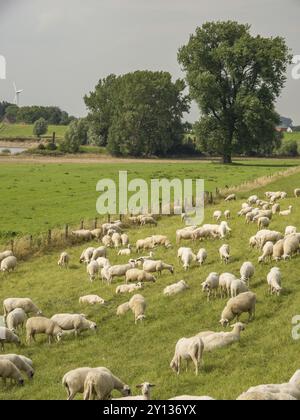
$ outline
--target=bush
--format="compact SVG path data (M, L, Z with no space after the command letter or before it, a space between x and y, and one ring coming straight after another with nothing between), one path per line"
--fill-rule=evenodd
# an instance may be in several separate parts
M60 143L60 150L66 153L78 153L80 150L80 146L87 143L87 133L88 129L87 124L85 120L81 119L82 120L74 120L69 126L65 134L64 140Z
M298 144L296 140L290 140L284 142L279 150L279 154L283 156L294 157L300 156L299 155Z
M48 125L45 119L43 118L41 118L35 122L33 129L33 134L37 136L40 139L41 136L47 133L48 129Z
M48 142L46 145L46 150L53 151L57 150L57 146L56 144L52 142Z

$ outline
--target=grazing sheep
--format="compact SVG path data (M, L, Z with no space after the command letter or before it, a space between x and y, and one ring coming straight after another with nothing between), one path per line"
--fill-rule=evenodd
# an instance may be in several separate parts
M0 262L6 258L12 256L13 256L13 252L11 251L3 251L5 252L1 252L0 255Z
M172 246L170 241L167 236L161 235L153 235L152 237L154 245L157 246L157 245L164 246L166 248L170 248Z
M234 329L230 332L213 332L209 331L200 333L197 336L201 338L204 344L204 352L208 352L212 351L216 349L227 347L235 343L240 341L241 332L245 330L245 325L239 322L231 326Z
M122 222L120 221L115 221L117 222L109 223L104 223L102 226L102 230L104 235L107 235L109 231L113 231L115 232L122 233Z
M195 367L195 372L197 376L198 374L200 365L203 359L204 344L201 338L196 336L189 338L181 338L177 343L175 349L175 353L173 358L170 364L170 368L174 370L179 376L180 372L180 364L181 360L187 360L187 367L190 360L194 363Z
M202 290L203 292L207 292L207 299L209 302L210 298L210 297L213 292L215 293L215 298L217 295L217 291L219 287L219 274L218 274L214 272L212 273L210 273L206 280L201 284L202 286Z
M195 240L199 240L201 241L204 239L214 239L218 238L219 234L219 225L205 225L192 231L190 231L191 239L195 241Z
M149 273L152 273L157 272L160 276L162 272L162 271L167 270L172 274L174 274L174 267L171 265L167 264L160 260L145 260L143 264L143 270Z
M96 259L97 264L98 262L99 269L106 267L111 267L110 262L107 258L103 257L100 257Z
M237 199L235 194L230 194L232 195L228 195L225 199L225 201L236 201L236 199Z
M244 262L240 270L241 280L245 282L249 285L250 281L250 279L254 276L255 272L255 268L253 264L250 262Z
M299 198L300 196L300 189L298 188L294 190L294 194L295 198Z
M7 257L1 261L0 270L4 272L7 272L14 271L17 265L17 258L13 256L8 256L10 257Z
M144 226L148 224L148 225L152 225L157 226L157 222L153 217L149 216L144 216L141 220L140 224L142 225L140 226Z
M221 298L226 297L226 296L229 297L231 293L231 285L234 280L236 280L236 276L230 273L222 273L219 278L219 287L221 295Z
M249 290L245 281L236 279L232 281L231 286L231 298L235 297L242 293L246 292L250 291Z
M247 214L252 212L253 208L249 206L249 205L245 203L245 207L244 207L238 212L238 216L246 216Z
M225 237L233 230L227 225L229 224L225 221L222 221L218 229L218 233L221 239L225 239Z
M269 287L269 291L271 295L276 294L277 294L278 297L280 295L282 290L281 283L281 272L279 268L275 267L274 266L268 274L267 278L267 282Z
M180 293L189 288L188 284L183 280L180 280L180 281L174 284L168 286L164 289L163 293L165 296L169 296Z
M116 315L118 316L122 316L130 310L129 302L126 302L122 304L117 307Z
M100 267L99 266L97 262L98 261L92 260L87 266L87 273L89 276L91 282L93 282L95 279L99 274Z
M124 383L118 378L112 374L112 372L105 368L98 368L89 371L86 377L84 384L84 393L83 400L111 400L111 394L113 390L118 390L122 395L127 396L131 393L129 386Z
M126 284L129 282L154 282L157 280L156 279L152 274L145 272L147 271L136 269L137 268L132 268L127 271L125 275L125 280Z
M75 334L75 336L77 336L83 331L87 330L91 330L96 331L97 329L97 324L94 322L86 319L84 315L80 314L57 314L53 316L52 316L51 320L59 326L61 330L66 331L74 330Z
M63 252L63 254L62 252L58 261L58 266L59 266L63 268L68 268L69 263L70 259L70 258L67 252Z
M266 242L271 242L275 243L282 239L283 239L283 235L279 232L267 230L262 230L258 232L255 237L257 244L257 246L261 249L262 249Z
M94 250L91 257L90 261L97 260L97 259L103 257L101 258L106 258L107 256L107 250L105 246L102 246L95 249Z
M113 246L112 240L111 236L107 235L105 235L104 237L103 235L102 241L101 239L103 246L104 244L104 247L108 248Z
M224 244L219 250L219 253L221 261L222 263L224 260L225 264L228 264L230 259L230 246L228 244Z
M230 210L226 210L225 212L224 210L224 215L225 219L229 220L231 218L231 214Z
M280 204L277 203L273 205L271 210L273 215L278 214L276 213L280 213L281 209Z
M124 247L128 247L129 249L129 238L127 234L123 233L121 236L121 240L123 248Z
M118 252L118 256L127 256L131 255L131 248L129 244L127 249L122 249Z
M23 329L26 319L27 321L27 316L24 310L20 308L16 308L8 314L6 318L6 322L7 328L13 332L14 332L21 326Z
M90 248L85 249L82 253L80 257L80 263L84 263L87 264L91 261L93 254L95 250L96 249L92 247L88 247Z
M222 217L222 211L215 211L213 215L213 217L218 223Z
M134 315L135 323L136 325L138 321L142 321L146 318L145 313L146 307L147 307L145 299L142 295L138 294L136 294L131 298L129 302L129 306L133 313Z
M14 310L14 309L19 308L23 309L26 314L33 313L37 315L41 315L42 311L33 303L31 299L27 298L8 298L3 301L4 318L5 316L5 319L7 315Z
M117 286L115 294L131 293L135 291L143 288L143 284L140 282L136 283L128 284L124 284Z
M247 213L245 218L246 224L251 224L249 223L253 222L254 218L255 217L253 212L248 212L250 213Z
M288 210L282 211L279 212L279 215L282 216L290 216L292 212L293 206L289 206Z
M297 228L293 226L287 226L285 230L285 236L287 236L292 235L297 233Z
M265 261L269 259L270 261L272 258L274 250L274 246L272 242L268 242L264 245L263 250L263 254L258 258L258 262L260 263Z
M208 255L206 249L202 248L198 251L198 252L196 257L197 263L198 261L200 266L204 264L206 260Z
M136 387L141 389L141 395L137 396L130 396L119 398L113 398L113 400L151 400L151 388L155 386L155 385L148 382L144 382L144 383L137 385Z
M107 282L109 284L110 284L109 269L111 266L109 265L104 267L101 270L100 275L102 280L102 284L104 281Z
M16 345L17 346L21 345L20 344L20 340L18 336L6 327L0 327L0 340L1 350L4 351L4 345L7 343L11 343Z
M118 265L112 266L107 269L108 275L108 281L110 285L112 281L115 277L121 277L125 276L127 272L135 267L135 263L134 261L130 261L128 264Z
M258 228L261 229L269 227L270 223L270 219L267 217L259 217L258 220Z
M14 354L8 354L4 355L0 355L0 361L3 360L8 360L14 364L20 371L25 373L29 379L32 379L34 376L34 370L31 365L28 364L21 356Z
M136 251L139 253L140 250L146 250L153 249L155 245L152 237L148 237L148 238L138 240L136 243Z
M176 243L179 244L182 239L185 240L189 240L194 239L193 233L194 235L194 230L196 230L196 229L184 228L182 229L178 229L176 232ZM201 230L201 228L197 229L198 230Z
M111 237L114 248L116 248L116 249L120 248L120 247L122 243L121 235L119 233L115 232L116 233L113 233L112 237Z
M94 305L98 304L103 305L105 304L105 300L100 297L97 295L87 295L79 298L79 303L82 304Z
M254 319L255 314L256 300L256 295L251 292L240 293L236 298L232 298L228 301L226 306L222 313L220 322L223 327L228 325L229 323L237 317L238 321L241 314L245 312L249 312L249 322Z
M300 250L299 246L300 246L300 239L297 235L293 235L287 237L284 242L283 249L284 250L283 257L284 260L292 258L293 255L297 254Z
M93 238L98 240L99 241L101 239L102 235L102 228L96 228L92 230L91 229L91 234Z
M0 362L0 376L3 380L3 381L6 386L6 379L10 379L15 381L18 385L22 386L24 385L24 381L21 374L20 370L16 367L14 363L13 363L9 360L1 359Z
M250 205L256 204L256 203L259 199L260 198L256 195L253 195L249 197L248 200L247 200Z
M179 248L177 256L181 259L183 266L183 267L185 271L188 270L192 261L196 261L197 257L196 256L191 249L192 248L187 248L181 247L183 248Z
M286 240L282 239L275 243L275 244L273 248L273 260L278 261L283 258L284 252L284 245L285 241Z
M62 330L56 322L51 319L46 318L42 317L34 317L28 319L26 323L26 335L27 343L30 344L33 338L34 342L36 334L46 334L48 337L48 341L50 345L55 337L58 343L61 339L62 335Z
M71 232L71 235L78 239L87 241L91 241L92 239L92 235L91 231L83 229L79 230L76 230Z

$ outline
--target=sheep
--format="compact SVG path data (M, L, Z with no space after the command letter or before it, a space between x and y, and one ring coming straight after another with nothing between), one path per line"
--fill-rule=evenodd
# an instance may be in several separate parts
M200 241L207 238L215 239L218 237L219 233L219 226L217 225L205 225L205 226L198 228L190 232L191 238L191 239L195 241L195 240L199 239Z
M281 283L281 272L279 268L275 267L273 267L267 276L267 281L269 288L269 292L272 296L274 293L278 296L280 295L282 290Z
M126 284L129 282L156 282L156 278L151 274L146 272L147 271L136 269L137 268L132 268L127 271L125 275L125 280Z
M172 246L170 241L167 236L161 235L153 235L152 237L154 245L155 246L160 245L165 247L166 248L170 248Z
M111 237L114 248L120 248L120 247L122 243L121 235L119 233L115 232L116 233L113 233L112 237Z
M207 292L207 299L209 302L210 298L210 297L214 290L214 293L216 298L218 288L219 286L219 274L218 274L214 272L212 273L210 273L206 280L201 284L202 286L202 290L203 292Z
M118 255L119 256L127 256L131 255L131 248L129 244L128 248L119 250Z
M210 352L217 349L227 347L235 343L240 341L241 332L245 330L245 325L239 322L231 326L234 329L230 332L213 332L209 331L200 333L197 336L201 338L204 344L204 352Z
M178 253L178 258L180 258L182 262L184 270L187 271L189 268L192 261L196 261L197 257L196 256L192 251L191 248L179 248Z
M6 379L10 379L15 381L18 385L22 386L24 385L24 381L21 374L20 370L16 367L14 363L13 364L10 360L2 359L0 361L0 378L1 376L5 385L6 383Z
M36 334L46 334L48 337L48 341L50 345L55 337L58 343L61 339L63 331L57 323L51 319L46 318L42 317L34 317L28 319L26 323L26 335L27 343L30 344L33 338L34 342Z
M3 260L8 257L13 256L13 252L8 250L7 251L1 252L0 255L0 264L2 261Z
M221 239L223 239L231 232L231 228L229 228L228 223L226 221L222 221L220 225L219 226L218 233Z
M31 367L33 368L33 361L25 356L21 355L18 355L23 361Z
M94 322L86 319L84 315L80 314L65 314L57 314L52 316L51 320L59 326L63 331L67 331L74 330L76 338L82 331L88 330L97 331L97 324Z
M273 260L278 261L283 257L284 253L284 244L285 240L283 239L282 239L275 243L275 244L273 248Z
M167 264L160 260L155 261L153 260L145 260L143 264L143 270L149 273L157 272L160 276L163 270L167 270L172 274L174 274L174 267L171 265Z
M293 235L287 237L284 242L283 249L284 250L283 257L284 260L291 258L293 255L299 252L300 248L299 249L300 243L299 238L297 235Z
M106 267L110 267L111 266L110 263L109 259L108 259L104 257L100 257L96 259L97 264L98 262L99 269Z
M14 332L21 326L23 329L24 324L27 319L27 318L26 314L24 310L20 308L16 308L8 314L6 318L6 322L7 328L13 332Z
M235 194L230 194L232 195L228 195L225 199L225 201L236 201L236 199L237 199Z
M253 277L255 273L255 269L254 265L250 262L244 262L240 270L241 280L248 284L249 286L250 279Z
M91 234L94 239L100 240L102 235L102 228L96 228L92 230L91 229Z
M253 208L251 207L247 204L245 204L245 208L244 206L238 213L238 216L246 216L247 214L252 212Z
M226 296L229 297L231 292L231 283L236 279L235 275L234 275L230 273L222 273L219 278L219 287L221 294L221 298L226 297Z
M277 203L273 205L271 210L273 215L278 214L276 213L280 213L281 209L280 204Z
M117 286L115 293L118 294L128 293L132 293L132 292L143 288L143 284L140 282L136 283L128 284L124 284Z
M269 227L270 223L270 219L266 217L259 217L258 220L258 228L260 229Z
M93 261L98 259L99 258L106 258L107 256L107 250L105 246L101 246L93 250L92 257L91 256L90 261Z
M196 400L200 400L204 401L215 400L211 397L207 396L198 396L184 395L180 395L182 396L178 396L171 398L167 399L170 400L189 400L193 401Z
M242 401L279 401L298 400L297 399L288 394L280 392L280 393L263 392L259 392L258 391L254 392L247 392L240 395L237 399L237 400Z
M279 212L279 215L282 216L290 216L292 212L293 206L289 206L288 210L282 211Z
M200 266L204 264L206 260L208 255L206 249L202 248L198 251L198 252L196 257L197 263L198 261Z
M239 322L239 318L242 313L247 312L249 313L249 322L254 319L255 313L256 299L256 295L251 292L240 293L237 297L232 298L228 301L226 306L222 313L220 322L222 326L226 326L229 322L233 320L237 317Z
M288 235L296 234L297 232L297 228L293 226L287 226L285 230L285 236L290 236Z
M58 261L58 266L60 266L62 268L68 268L69 263L70 259L70 258L67 252L63 252L63 254L62 252Z
M116 315L118 316L122 316L130 310L129 302L126 302L122 304L117 307Z
M29 379L32 379L34 376L34 370L31 365L28 364L21 356L14 354L8 354L4 355L0 355L0 361L3 360L8 360L14 364L20 371L25 373Z
M251 224L249 223L253 222L254 218L255 217L253 212L248 212L250 213L247 213L245 218L246 224Z
M18 336L13 332L7 328L5 327L0 327L0 340L1 350L4 351L4 345L7 343L11 343L16 345L17 346L21 345L20 344L20 340Z
M222 211L215 211L213 215L213 217L218 223L222 217Z
M101 280L102 278L102 284L104 281L107 282L109 285L110 283L109 270L111 266L109 265L104 267L103 267L100 272Z
M235 297L242 293L246 292L250 291L249 290L245 281L236 279L232 281L231 286L231 298Z
M266 261L268 258L270 261L273 255L274 250L274 246L272 242L268 242L264 245L263 250L263 254L258 258L258 262L260 263Z
M104 246L108 248L112 247L113 245L111 236L107 235L103 236L103 237L101 241Z
M193 237L194 230L196 229L188 229L184 228L176 231L176 243L179 244L182 239L187 240L195 239Z
M195 374L198 375L200 365L203 359L204 345L203 340L199 337L195 336L190 338L181 338L177 343L175 349L175 353L173 358L170 364L170 368L175 371L179 376L180 372L180 365L181 359L187 361L187 367L190 360L194 363L195 369Z
M140 226L145 226L147 224L157 226L157 222L153 217L149 216L144 216L141 220L140 224L142 225Z
M78 239L87 241L91 241L92 239L92 235L91 231L83 229L79 229L81 230L76 230L71 232L71 235Z
M295 198L299 198L300 196L300 189L298 188L294 190L294 194Z
M152 237L148 237L148 238L138 240L136 243L136 250L139 254L140 249L141 250L153 249L155 245Z
M103 305L105 304L105 300L97 295L87 295L79 298L79 303L82 304L94 305L98 304Z
M90 247L86 249L82 252L82 253L80 257L79 262L82 263L88 264L91 260L94 252L96 248Z
M102 231L104 235L107 235L110 230L115 232L122 233L122 228L121 230L122 224L122 222L120 221L115 221L117 222L109 223L104 223L102 226Z
M89 371L84 382L84 393L83 400L110 400L112 391L116 389L123 395L126 396L130 395L131 393L129 386L124 383L118 378L112 374L112 372L105 368L98 368Z
M155 385L148 382L144 382L144 383L137 385L136 386L136 387L141 389L141 395L137 396L130 396L119 398L114 398L111 400L151 400L151 394L150 392L152 387L156 386Z
M258 232L255 237L257 241L257 245L261 250L267 241L268 243L269 241L275 243L280 240L283 239L283 235L279 232L267 230L262 230Z
M27 298L8 298L3 301L4 318L5 316L5 319L7 315L14 310L14 309L19 308L23 309L26 314L34 313L34 314L38 315L42 315L42 311L33 303L31 299Z
M100 269L98 264L97 261L91 261L87 266L87 273L89 276L91 282L93 282L99 273L99 269Z
M225 219L229 220L231 218L231 214L230 210L226 210L225 209L224 214Z
M169 296L180 293L189 288L188 284L183 280L181 280L178 282L173 284L166 287L165 288L163 292L163 293L165 296Z
M110 285L114 277L121 277L125 276L127 272L135 267L135 262L131 261L127 264L119 265L112 266L107 269L108 275L108 281Z
M219 249L219 253L221 261L222 263L224 260L225 264L228 264L230 259L230 249L229 245L225 244Z
M138 321L142 321L146 318L145 314L145 312L147 305L145 299L142 295L138 294L136 294L131 298L129 302L129 306L133 313L134 315L135 323L136 325Z
M14 271L17 265L17 258L13 256L9 256L1 261L0 270L4 272L7 272Z

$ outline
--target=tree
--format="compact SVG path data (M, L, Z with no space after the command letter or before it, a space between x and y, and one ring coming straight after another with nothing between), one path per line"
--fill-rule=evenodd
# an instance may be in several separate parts
M86 122L83 118L79 120L75 120L71 122L65 134L64 140L61 142L60 147L61 150L67 153L78 153L82 144L87 144L87 135L88 127Z
M17 105L10 105L6 108L5 112L5 116L4 117L11 123L15 123L17 120L18 109L19 109Z
M201 112L201 117L195 128L199 147L205 151L221 154L225 163L231 163L233 153L244 153L266 149L271 149L279 143L275 128L279 121L279 116L275 111L274 103L285 83L287 66L291 59L289 51L283 38L265 38L261 36L252 36L250 32L250 26L229 21L227 22L210 22L197 29L195 34L191 36L189 42L179 50L178 59L184 69L192 98L197 102Z
M2 121L5 116L7 108L10 106L14 106L13 105L5 101L1 102L0 103L0 121Z
M48 129L48 125L45 119L43 118L39 118L35 123L33 129L33 134L37 136L40 139L41 136L47 133Z

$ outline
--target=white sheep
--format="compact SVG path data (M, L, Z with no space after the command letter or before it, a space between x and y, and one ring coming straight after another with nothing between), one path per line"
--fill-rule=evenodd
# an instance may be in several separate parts
M235 194L232 194L228 195L225 199L225 201L236 201L237 198Z
M122 243L121 235L117 232L113 233L112 237L111 237L114 248L120 248L120 247Z
M27 343L30 344L33 338L34 342L36 334L45 334L48 336L48 340L49 344L55 339L59 342L62 336L62 330L57 323L50 319L43 317L34 317L28 319L26 323L26 335Z
M253 264L250 262L244 262L240 270L241 280L245 282L249 285L250 281L250 279L254 276L255 272L255 268Z
M274 215L280 212L281 210L280 204L277 203L273 205L271 210L273 215Z
M153 217L149 216L144 216L141 220L140 224L142 225L140 226L151 225L157 226L157 222Z
M265 261L267 260L271 260L273 255L274 247L273 243L271 242L267 242L264 246L262 252L263 250L263 254L258 258L258 262L260 263Z
M204 352L210 352L217 349L227 347L235 343L240 341L241 332L245 330L245 325L239 322L231 326L234 329L230 332L213 332L209 331L200 333L198 335L202 340L204 344Z
M74 330L75 336L77 336L83 331L88 330L97 331L97 325L94 321L87 320L83 314L65 314L57 314L52 316L51 320L59 326L63 331L67 331Z
M213 292L215 293L215 298L217 295L217 291L219 287L219 274L214 272L212 273L210 273L208 277L206 279L201 285L202 285L202 290L203 292L207 292L207 299L209 302L210 298L210 297Z
M95 250L96 249L92 247L88 247L90 248L85 249L82 253L80 257L80 263L84 263L87 264L91 261L93 254Z
M275 293L276 294L279 296L280 295L282 290L281 283L281 278L282 278L280 269L276 267L273 267L267 276L267 282L269 287L269 291L271 295Z
M93 250L92 256L90 260L98 260L96 259L103 257L101 258L106 258L107 256L107 250L105 246L101 246Z
M135 386L140 389L141 389L141 395L137 396L130 396L119 398L114 398L111 400L151 400L151 388L155 386L155 385L148 382L145 382L143 383Z
M276 393L266 392L260 392L256 391L254 392L247 392L240 395L237 399L239 401L280 401L297 400L297 399L288 394L280 392Z
M204 264L208 256L206 249L202 248L198 251L198 252L196 257L197 263L198 261L200 266Z
M222 273L219 278L219 286L221 297L222 298L227 296L228 297L230 296L231 290L231 284L235 279L236 281L236 276L230 273Z
M207 401L212 400L210 401L215 400L211 397L207 396L200 396L184 395L180 395L182 396L178 396L171 398L167 399L170 400L188 400L192 401L197 400Z
M180 372L180 366L181 360L187 360L187 366L190 359L194 363L196 376L198 374L200 365L203 359L204 345L203 340L199 337L195 336L190 338L181 338L177 343L175 349L175 353L173 358L170 364L170 368L175 371L179 376Z
M122 304L117 307L116 315L118 316L122 316L130 310L129 302L126 302Z
M145 314L145 312L147 305L145 299L142 295L138 294L136 294L131 298L129 302L129 306L133 313L134 315L135 323L136 325L138 321L142 321L146 318Z
M99 276L99 272L100 268L97 262L98 261L92 260L87 266L87 273L89 276L91 282L92 282L97 278L95 277Z
M83 240L89 241L93 238L92 237L91 231L83 229L79 229L81 230L76 230L71 232L71 235L78 239Z
M27 298L8 298L3 301L4 318L5 317L12 311L17 308L19 308L23 309L26 314L33 313L37 315L41 315L42 311L33 303L31 299Z
M6 322L7 328L14 332L21 326L23 329L26 319L27 321L27 316L25 312L22 308L16 308L8 314L6 318Z
M230 259L230 246L228 244L224 244L219 250L219 253L221 261L222 263L224 260L225 264L228 264Z
M213 217L218 223L222 217L222 211L217 210L217 212L216 210L213 214Z
M105 235L104 237L103 235L102 241L101 239L103 245L105 246L103 247L109 248L113 246L112 240L111 236L107 235Z
M99 269L106 267L110 267L111 265L109 259L108 259L104 257L100 257L96 259L97 264L98 262Z
M162 272L162 271L166 270L170 272L172 274L174 274L174 268L172 265L164 263L163 261L159 260L145 260L143 264L143 270L149 273L152 273L157 272L160 276Z
M0 361L3 360L8 360L14 364L20 371L25 373L30 380L34 377L34 372L35 374L33 367L24 360L23 357L15 354L7 354L5 355L0 355Z
M20 340L18 336L6 327L0 327L0 340L1 350L4 351L4 345L7 343L11 343L16 345L17 346L21 345L20 344Z
M63 268L68 268L69 263L70 259L69 254L66 252L62 252L58 261L58 266L62 267Z
M291 235L286 238L284 242L283 249L284 250L283 257L284 260L291 258L293 255L297 254L300 250L300 239L298 235Z
M6 272L14 271L17 265L17 258L14 256L10 256L5 258L1 261L0 269L1 271Z
M181 247L183 248L179 248L177 256L181 259L183 266L183 267L185 271L188 270L192 261L196 261L197 257L196 256L191 249L192 248L187 248Z
M4 259L10 256L13 256L13 252L8 250L6 251L4 251L0 253L0 262Z
M110 400L112 391L116 389L123 395L126 396L130 395L131 392L129 386L124 383L118 378L112 374L112 372L105 368L98 368L89 371L86 377L84 384L84 393L83 400Z
M96 228L92 230L91 229L91 234L93 238L98 240L98 242L101 238L102 234L102 228Z
M148 238L138 240L136 243L136 251L139 253L140 250L147 250L152 249L155 247L154 242L152 237L148 237Z
M87 295L79 298L79 303L82 304L94 305L98 304L103 305L105 304L105 300L99 296L97 295Z
M245 281L236 279L232 281L231 286L231 298L235 297L242 293L246 292L250 291L249 290Z
M296 234L297 232L297 228L294 226L287 226L285 230L285 236L290 236L288 235Z
M24 385L24 381L21 374L20 370L16 367L14 363L13 364L10 360L2 359L0 361L0 376L3 380L4 384L6 384L6 380L9 379L14 380L17 384L22 386Z
M281 211L280 210L279 215L282 216L290 216L292 212L293 208L294 207L290 205L288 209L289 210Z
M165 296L169 296L180 293L189 288L188 284L183 280L181 280L178 282L173 284L166 287L165 288L163 292L163 293Z
M136 269L137 268L132 268L127 271L125 275L125 280L126 284L130 282L156 282L156 278L151 274L146 272L147 271Z
M140 282L136 283L128 284L124 284L117 286L115 293L117 294L130 293L135 292L133 291L139 290L143 288L143 284Z
M270 219L267 217L259 217L258 220L258 228L261 229L269 227L270 223Z
M249 317L249 321L254 319L255 314L256 300L256 295L251 292L240 293L237 297L232 298L228 301L226 306L222 313L220 322L222 326L226 326L226 325L237 317L238 321L241 314L248 311Z
M123 248L124 247L128 247L129 249L129 238L127 234L123 233L121 236L121 240Z
M159 246L163 246L168 249L169 248L172 246L170 241L167 236L163 235L153 235L152 237L154 245L156 246L161 245Z
M107 267L108 279L109 284L111 284L112 280L116 277L124 277L129 270L135 267L135 263L134 261L130 261L128 264L118 265L112 266L108 268Z
M129 248L119 250L118 252L118 256L127 256L131 255L131 248L129 244L128 247Z
M294 190L294 194L295 198L299 198L300 196L300 189L298 188Z
M286 240L282 239L275 243L275 244L273 248L273 260L277 261L281 260L284 254L284 245L285 241Z
M231 214L230 210L226 210L225 209L224 214L225 219L229 220L231 218Z

